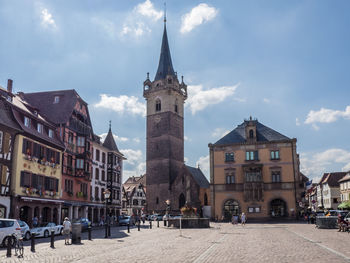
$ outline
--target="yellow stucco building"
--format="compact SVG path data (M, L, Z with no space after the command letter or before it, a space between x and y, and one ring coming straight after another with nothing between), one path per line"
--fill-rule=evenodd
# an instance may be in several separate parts
M62 178L61 159L64 148L55 131L55 126L47 121L34 109L28 106L20 96L14 96L12 103L12 108L13 114L22 131L16 135L13 152L12 162L13 162L11 186L12 204L12 214L13 218L18 218L26 222L31 226L33 217L37 217L39 223L51 222L60 223L60 217L61 205L64 201L60 200L62 195L61 190Z
M255 120L250 119L246 120L235 129L213 144L209 144L210 154L210 188L212 211L212 217L221 220L231 220L233 215L238 215L244 212L248 219L267 219L279 217L295 217L298 211L298 207L304 187L304 182L305 178L299 173L299 157L296 151L296 139L291 139L279 133Z

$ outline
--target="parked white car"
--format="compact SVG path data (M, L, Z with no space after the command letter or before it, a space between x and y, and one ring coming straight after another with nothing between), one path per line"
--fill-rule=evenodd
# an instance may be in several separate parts
M31 234L30 229L26 222L25 222L21 220L17 220L20 226L21 230L22 236L25 240L29 240L31 236Z
M35 233L36 237L48 237L51 235L51 231L53 230L55 235L59 235L62 234L63 226L61 225L57 225L54 223L45 223L38 227L31 229L31 233Z
M10 239L12 243L12 237L13 233L17 238L20 238L22 234L21 233L21 229L19 224L17 220L15 219L0 219L0 244L4 246L7 246L7 243Z

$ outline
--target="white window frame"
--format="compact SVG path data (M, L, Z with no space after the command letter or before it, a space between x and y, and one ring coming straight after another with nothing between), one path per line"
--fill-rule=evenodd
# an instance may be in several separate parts
M54 98L54 102L55 104L59 103L60 97L59 96L55 96Z
M43 133L43 125L39 123L37 123L37 130L39 133Z
M50 129L48 131L48 136L51 138L53 138L53 131L54 130Z
M29 118L25 116L24 117L24 124L26 127L30 127L30 118Z
M82 147L86 146L85 145L85 137L79 136L77 138L77 146Z

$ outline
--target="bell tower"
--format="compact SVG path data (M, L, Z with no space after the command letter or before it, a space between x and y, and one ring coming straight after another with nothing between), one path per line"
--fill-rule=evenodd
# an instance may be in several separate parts
M166 26L166 20L164 17L164 28L159 63L157 72L153 81L149 80L149 73L147 73L147 78L144 82L143 95L147 102L146 149L146 170L147 178L146 182L147 186L147 208L149 212L158 211L164 211L166 208L165 200L172 200L172 184L177 176L183 171L184 163L184 103L187 97L187 86L183 81L183 76L180 83L177 76L173 68L168 41Z

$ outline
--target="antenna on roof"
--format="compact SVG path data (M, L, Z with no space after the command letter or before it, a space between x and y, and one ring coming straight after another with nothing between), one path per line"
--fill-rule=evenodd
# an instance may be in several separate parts
M166 2L164 2L164 23L166 23Z

